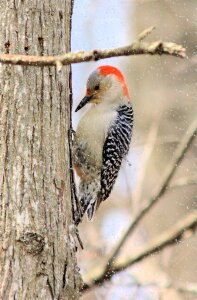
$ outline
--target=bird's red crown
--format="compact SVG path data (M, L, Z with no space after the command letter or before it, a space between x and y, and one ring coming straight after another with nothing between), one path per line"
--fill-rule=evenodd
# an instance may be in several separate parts
M105 76L110 75L115 75L116 77L120 82L122 86L124 95L128 97L129 99L129 93L127 85L125 79L123 75L118 68L108 65L104 65L106 66L99 66L98 69L101 75Z

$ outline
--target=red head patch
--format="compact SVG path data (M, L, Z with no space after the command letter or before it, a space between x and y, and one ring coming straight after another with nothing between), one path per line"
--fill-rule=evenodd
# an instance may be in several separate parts
M120 70L115 67L108 65L104 65L106 66L101 66L97 68L99 70L100 74L104 76L111 75L115 75L116 77L120 82L122 86L124 95L130 99L130 98L127 85L125 79L123 75L120 71Z

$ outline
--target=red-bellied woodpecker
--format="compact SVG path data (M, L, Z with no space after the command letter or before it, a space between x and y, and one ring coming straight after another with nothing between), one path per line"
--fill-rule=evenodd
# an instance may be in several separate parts
M95 211L103 200L109 197L119 171L123 159L128 152L131 139L133 123L133 111L127 86L123 75L117 68L107 65L98 67L88 78L87 85L86 95L79 104L76 110L77 111L90 102L92 105L79 122L76 132L74 142L74 166L76 171L80 178L79 191L80 212L76 212L75 216L75 223L78 224L86 211L88 217L91 221Z

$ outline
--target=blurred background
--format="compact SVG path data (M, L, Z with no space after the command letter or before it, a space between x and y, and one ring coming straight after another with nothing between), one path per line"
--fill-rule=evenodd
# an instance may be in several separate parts
M74 65L72 67L73 72L74 110L84 95L87 77L98 65L109 64L120 68L126 78L130 90L135 116L134 133L128 159L124 161L118 180L109 199L101 205L95 217L94 221L90 223L85 219L80 227L80 235L84 245L84 250L78 250L78 261L81 273L84 279L92 276L95 268L102 265L105 259L110 253L136 214L150 198L156 186L161 182L165 169L169 165L178 144L197 115L197 0L94 0L75 0L72 24L72 51L87 50L124 46L132 42L140 32L154 24L157 28L147 39L147 41L163 40L182 44L187 50L188 59L183 59L167 56L139 56L121 57ZM186 299L197 300L197 286L192 293L185 290L197 283L197 236L193 233L187 239L152 256L116 275L109 282L86 293L82 296L83 300L93 299L122 300ZM175 174L171 182L170 187L156 205L146 217L122 249L120 256L125 256L133 251L139 246L144 245L159 234L174 224L186 214L197 208L197 188L195 184L197 176L197 152L195 140ZM73 128L75 129L82 112L73 113Z

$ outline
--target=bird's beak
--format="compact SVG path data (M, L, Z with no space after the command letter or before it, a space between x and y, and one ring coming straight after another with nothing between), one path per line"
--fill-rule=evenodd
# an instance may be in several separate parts
M75 111L76 112L86 105L91 99L92 99L93 95L89 96L86 95L81 101L77 107Z

